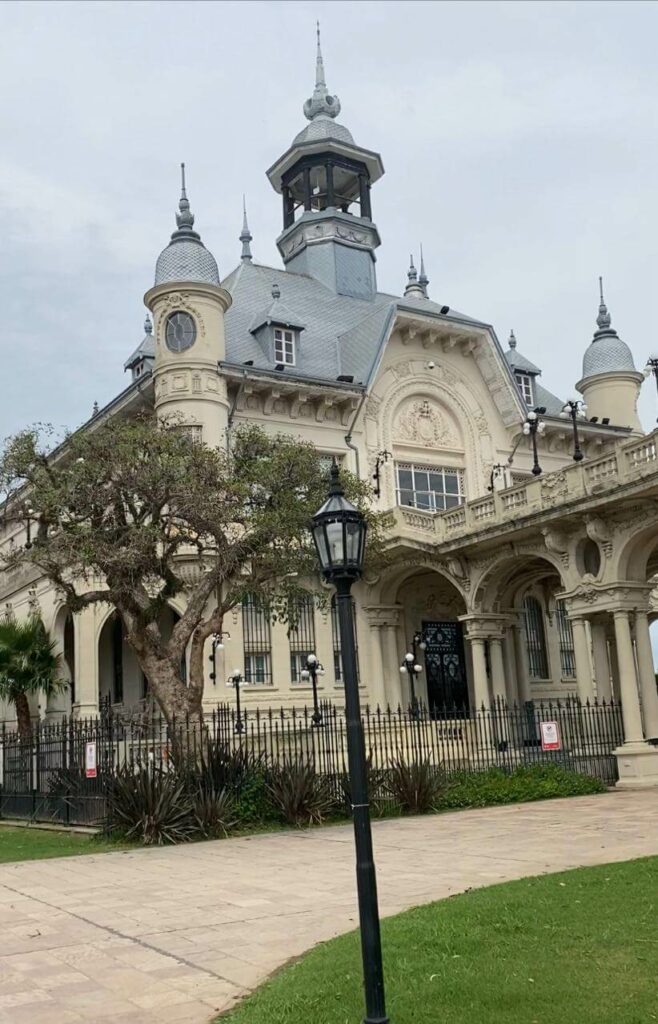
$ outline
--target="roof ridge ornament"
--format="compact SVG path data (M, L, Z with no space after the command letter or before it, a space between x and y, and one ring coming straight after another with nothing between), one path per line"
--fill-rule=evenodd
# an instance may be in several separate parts
M200 241L200 235L194 229L194 223L195 219L190 209L190 205L186 191L185 163L181 162L181 196L179 202L179 211L176 215L177 230L172 233L171 240L186 238Z
M413 261L413 255L410 254L410 263L407 275L407 284L403 293L405 297L425 298L426 294L422 285L418 279L418 274Z
M148 312L145 318L144 326L145 334L148 336L152 335L153 330L153 326L151 318Z
M513 329L511 329L508 341L509 348L512 350L515 350L517 346L517 340Z
M424 296L428 298L428 289L429 279L426 274L424 260L423 247L421 242L420 247L420 272L418 281L423 291Z
M599 283L600 301L598 314L596 322L600 331L606 331L610 329L611 325L611 317L604 300L602 278L603 277L599 276Z
M316 23L317 39L316 69L315 84L313 96L305 101L303 108L304 115L310 121L321 115L334 118L340 113L341 105L337 96L329 94L326 84L320 37L320 25L318 20Z
M242 245L241 261L251 263L253 258L251 251L250 244L253 239L248 226L245 195L243 193L243 224L241 233L239 239Z

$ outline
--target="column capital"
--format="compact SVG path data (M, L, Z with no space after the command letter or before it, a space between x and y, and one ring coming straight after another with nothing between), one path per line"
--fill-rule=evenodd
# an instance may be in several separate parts
M563 596L567 611L570 618L582 617L589 618L598 613L613 612L617 608L624 608L629 611L648 608L652 588L649 584L630 580L622 580L607 584L601 584L590 578L585 578L581 584Z
M465 625L468 639L480 638L484 640L489 639L502 639L504 632L509 625L514 624L513 616L490 613L460 615L458 620Z

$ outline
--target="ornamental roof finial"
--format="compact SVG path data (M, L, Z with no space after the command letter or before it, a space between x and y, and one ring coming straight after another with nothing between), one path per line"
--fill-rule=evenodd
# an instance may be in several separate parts
M252 262L252 255L250 247L250 244L253 239L248 226L245 197L243 193L243 222L242 231L239 238L242 244L241 260L244 262Z
M514 330L512 329L509 336L508 343L510 349L515 350L517 346L517 341L515 335Z
M147 313L145 319L144 325L145 335L151 335L153 330L153 325L149 313Z
M420 273L418 281L423 291L426 298L428 294L427 288L429 283L429 279L426 274L424 262L423 247L421 242L420 249Z
M410 263L407 275L407 284L405 288L404 295L406 297L410 297L423 298L425 295L423 288L418 279L418 275L413 260L413 256L410 254Z
M193 227L195 218L190 209L190 205L186 191L185 164L181 162L181 196L179 202L179 211L176 215L177 230L172 235L172 239L186 238L192 238L200 241L200 237Z
M317 42L315 86L312 97L305 101L303 109L305 115L308 120L312 120L316 117L322 115L334 118L339 114L341 107L338 97L330 95L327 90L320 38L320 28L319 20L316 24Z
M596 322L600 330L606 330L610 328L611 324L611 318L604 300L602 278L600 275L599 280L600 301L598 314Z

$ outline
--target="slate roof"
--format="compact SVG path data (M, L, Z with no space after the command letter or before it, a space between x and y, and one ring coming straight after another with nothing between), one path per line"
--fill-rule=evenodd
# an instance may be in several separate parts
M359 299L337 294L318 281L308 276L254 263L243 262L221 284L232 294L233 302L225 317L227 362L240 364L251 360L258 369L274 370L275 363L269 360L252 332L259 320L263 323L265 311L272 320L272 287L277 285L281 292L276 304L285 311L287 321L304 326L299 336L296 365L284 371L287 377L311 377L333 381L340 375L352 375L356 384L367 385L395 314L398 310L436 315L443 319L476 324L481 322L451 310L446 316L441 314L441 305L425 299L402 298L377 292L372 300Z
M155 343L152 334L147 333L142 341L129 358L124 364L124 370L132 369L138 363L143 359L149 359L154 360L155 356Z
M547 416L559 416L564 406L564 401L551 393L537 379L541 373L541 369L520 353L515 345L504 353L506 360L512 370L532 375L535 401L536 406L545 406Z

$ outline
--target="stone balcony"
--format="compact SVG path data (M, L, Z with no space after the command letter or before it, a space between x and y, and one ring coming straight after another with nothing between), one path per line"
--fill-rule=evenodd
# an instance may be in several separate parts
M507 489L476 498L446 512L433 513L407 507L396 507L390 511L392 532L401 540L450 545L472 535L519 527L546 513L559 514L560 510L571 511L576 502L583 508L607 503L620 489L631 494L651 486L658 488L658 429L642 438L624 442L601 457L573 464Z

